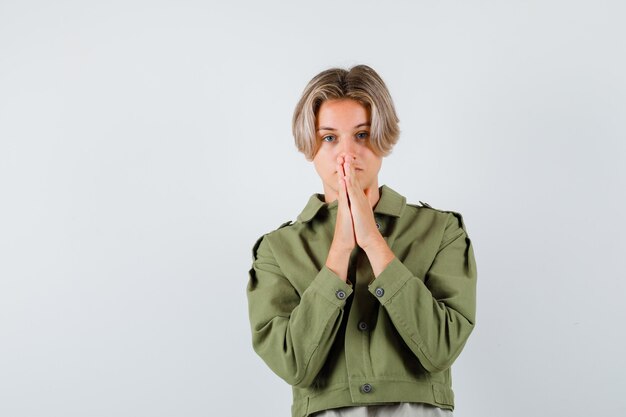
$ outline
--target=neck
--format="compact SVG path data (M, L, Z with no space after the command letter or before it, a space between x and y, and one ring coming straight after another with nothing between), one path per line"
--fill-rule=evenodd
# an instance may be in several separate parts
M366 193L367 198L368 197L370 204L371 207L374 208L378 202L380 198L380 193L379 188L377 183L376 186L373 187L369 193Z

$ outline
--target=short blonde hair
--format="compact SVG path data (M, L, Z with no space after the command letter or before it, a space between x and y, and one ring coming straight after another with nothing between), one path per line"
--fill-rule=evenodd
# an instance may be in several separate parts
M292 129L297 149L304 154L308 160L312 160L320 146L316 133L316 120L319 109L322 103L327 100L338 99L352 99L360 103L369 110L371 116L370 143L374 152L382 156L388 155L398 139L400 133L398 124L399 120L397 116L391 96L385 84L378 74L371 67L364 65L358 65L349 69L333 68L324 71L315 76L307 85L295 109L292 121Z

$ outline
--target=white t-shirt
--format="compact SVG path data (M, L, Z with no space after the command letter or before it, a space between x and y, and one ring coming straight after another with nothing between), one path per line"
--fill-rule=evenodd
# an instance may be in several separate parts
M312 414L311 417L453 417L452 411L439 408L430 404L416 403L396 403L389 404L366 406L345 407L326 410Z

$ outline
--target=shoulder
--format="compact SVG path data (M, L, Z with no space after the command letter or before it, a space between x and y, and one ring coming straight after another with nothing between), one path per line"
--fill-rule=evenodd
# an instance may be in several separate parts
M294 225L293 221L288 221L283 223L275 229L264 234L259 237L254 244L252 248L252 254L253 260L256 260L259 249L262 244L267 244L268 239L271 239L273 235L280 232L280 230Z
M439 223L445 224L445 233L446 235L464 232L467 232L464 220L462 215L460 212L446 209L436 208L425 202L419 201L418 204L407 203L407 209L415 215L431 217Z

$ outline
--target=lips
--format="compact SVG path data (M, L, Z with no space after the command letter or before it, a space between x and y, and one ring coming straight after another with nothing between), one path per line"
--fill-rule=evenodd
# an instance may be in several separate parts
M355 168L355 171L360 172L358 171L363 171L363 169L359 168ZM337 173L337 171L334 172Z

